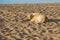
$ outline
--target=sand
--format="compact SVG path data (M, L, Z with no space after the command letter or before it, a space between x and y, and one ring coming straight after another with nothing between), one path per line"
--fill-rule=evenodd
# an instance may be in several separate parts
M60 3L57 4L53 3L55 4L0 4L0 40L60 40ZM50 20L45 23L41 23L37 24L29 21L25 21L27 20L27 15L29 15L31 13L36 13L34 12L41 13L45 14L48 18Z

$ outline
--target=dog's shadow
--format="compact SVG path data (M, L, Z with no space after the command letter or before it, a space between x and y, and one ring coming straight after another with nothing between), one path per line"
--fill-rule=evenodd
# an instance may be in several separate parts
M45 21L48 22L54 22L58 25L60 25L58 22L60 22L60 19L49 19Z
M60 22L60 19L48 19L47 22Z

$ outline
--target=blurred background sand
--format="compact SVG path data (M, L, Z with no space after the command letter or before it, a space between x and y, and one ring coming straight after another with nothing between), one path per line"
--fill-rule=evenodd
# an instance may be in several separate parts
M54 3L52 4L0 4L0 40L60 40L60 3ZM50 19L48 22L40 24L36 24L29 21L23 21L27 19L27 15L29 15L29 13L34 13L35 12L42 13L46 15L48 18L49 19Z

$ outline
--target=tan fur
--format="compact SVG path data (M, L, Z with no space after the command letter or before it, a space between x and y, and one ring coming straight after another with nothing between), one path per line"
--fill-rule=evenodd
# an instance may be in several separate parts
M42 14L38 13L33 13L29 15L28 15L31 22L40 23L46 22L45 21L46 16ZM30 17L33 16L32 18Z

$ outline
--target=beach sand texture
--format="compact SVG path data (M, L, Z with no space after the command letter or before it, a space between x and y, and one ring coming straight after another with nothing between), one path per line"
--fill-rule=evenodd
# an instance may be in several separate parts
M53 4L0 4L0 40L60 40L60 3L56 4L55 3ZM28 21L26 21L27 17L28 14L29 16L29 13L36 13L34 12L38 13L36 12L45 14L48 18L49 19L50 19L48 22L44 23L36 24L32 22Z

